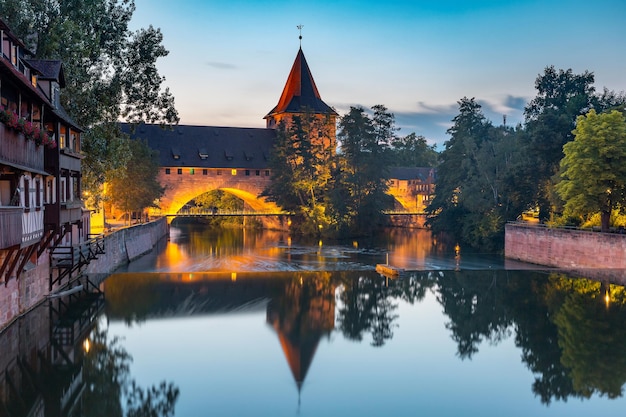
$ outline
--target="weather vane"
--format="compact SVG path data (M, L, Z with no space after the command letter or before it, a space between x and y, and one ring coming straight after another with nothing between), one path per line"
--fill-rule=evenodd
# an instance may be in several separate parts
M299 31L299 35L300 45L301 47L302 35L302 28L305 26L301 24L296 26Z

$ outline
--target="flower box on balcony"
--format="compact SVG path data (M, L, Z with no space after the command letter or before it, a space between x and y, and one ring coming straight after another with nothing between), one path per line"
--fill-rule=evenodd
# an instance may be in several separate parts
M22 167L39 171L43 171L44 167L44 146L38 146L34 141L26 139L23 133L11 128L4 123L0 123L0 160L12 164L16 164Z

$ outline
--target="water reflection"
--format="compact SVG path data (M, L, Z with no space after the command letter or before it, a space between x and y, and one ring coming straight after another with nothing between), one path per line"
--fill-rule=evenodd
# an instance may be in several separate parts
M497 255L464 253L461 257L461 249L440 239L433 239L429 231L421 229L390 229L378 236L344 241L322 241L291 237L286 232L265 230L217 229L185 225L171 228L169 242L163 242L157 251L134 262L122 271L135 272L200 272L295 271L339 271L372 270L377 263L388 262L400 268L412 270L504 269L504 259ZM510 268L517 266L509 263Z
M3 376L0 380L0 416L42 416L46 417L75 416L103 416L143 415L166 416L173 415L174 406L178 396L178 389L172 383L165 383L145 389L136 384L130 374L131 357L117 339L110 339L98 319L104 308L104 295L83 278L85 288L91 286L90 290L47 300L0 333L1 361Z
M593 280L552 271L506 270L481 258L453 252L434 241L422 242L423 235L400 234L373 242L352 242L342 245L291 243L279 234L216 236L202 232L176 236L159 251L126 269L182 271L178 272L124 272L109 277L101 287L106 297L99 293L49 300L0 334L3 376L0 380L0 416L155 416L242 415L295 415L298 411L310 415L415 415L418 396L421 410L430 415L460 415L465 410L480 410L480 416L501 415L515 407L522 415L589 415L624 410L623 388L626 381L626 291L609 279ZM437 264L436 270L413 271L393 280L377 274L371 267L389 252L394 264L407 268ZM286 368L288 387L283 386L279 367ZM267 270L276 261L284 271ZM204 262L203 268L187 269L193 263ZM301 409L292 406L304 396ZM471 266L456 270L457 262ZM232 262L244 268L225 268ZM501 371L494 383L494 369ZM212 242L194 241L199 236Z
M129 323L171 316L185 316L210 313L233 313L264 308L268 322L275 331L298 388L302 386L320 340L338 332L349 340L360 342L367 338L372 346L382 347L393 338L399 317L398 305L401 301L410 304L420 303L428 293L433 293L443 309L447 332L456 345L458 358L469 361L486 345L497 345L511 337L522 352L522 360L535 377L531 389L544 403L571 398L589 398L594 394L611 398L621 397L626 377L626 357L622 354L626 343L626 332L621 324L626 318L624 287L561 274L521 271L445 271L417 273L391 280L369 271L352 272L340 271L319 273L239 273L235 282L228 274L211 273L197 274L131 274L115 276L106 282L107 314L111 320L122 319Z

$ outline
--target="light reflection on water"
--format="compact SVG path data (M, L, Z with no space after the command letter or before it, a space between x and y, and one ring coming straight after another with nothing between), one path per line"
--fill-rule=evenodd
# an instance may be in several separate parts
M626 316L624 288L555 273L500 271L462 271L416 272L391 281L370 271L238 273L234 281L229 273L160 274L120 274L106 281L108 333L125 337L124 346L135 359L131 373L145 387L164 379L175 382L181 393L176 415L279 416L312 415L371 416L386 415L403 416L422 415L437 416L477 415L588 416L621 412L626 404L620 392L626 378L626 364L623 353L626 337L622 324ZM603 296L610 293L612 302L608 308Z
M391 229L386 233L376 238L351 239L344 242L313 240L307 241L290 237L287 233L278 231L216 230L186 225L171 228L169 242L161 246L159 250L122 270L127 272L138 271L166 272L227 271L292 271L371 270L379 263L389 263L397 267L409 270L494 269L502 269L505 263L500 256L488 254L455 253L454 248L432 238L429 231L421 229Z
M526 264L513 271L497 256L456 253L433 240L427 231L394 232L378 240L325 244L294 242L279 233L215 235L205 231L176 231L162 251L130 266L127 270L145 272L117 275L106 281L109 334L124 336L126 349L135 357L132 369L133 377L146 386L167 378L181 389L175 415L271 416L320 415L363 416L395 415L456 416L460 415L581 416L620 413L626 404L620 392L626 379L626 333L621 325L626 317L624 287L582 279L574 279L554 271L534 271ZM389 254L389 263L412 271L394 281L375 274L373 265L385 262ZM610 306L603 301L606 293L612 294ZM599 341L597 332L601 327L603 336Z
M622 391L626 378L626 291L608 278L602 281L579 278L555 271L533 270L532 266L505 264L500 257L456 251L436 241L425 231L393 231L377 239L342 242L298 242L281 233L174 229L171 240L109 278L103 284L105 296L91 304L69 299L51 300L25 316L0 335L5 377L0 382L0 416L5 409L12 415L121 417L127 407L164 416L174 408L176 416L415 416L564 416L621 415L626 406ZM384 278L374 271L374 264L385 262L387 255L391 264L410 270L397 279ZM151 402L144 401L151 386Z

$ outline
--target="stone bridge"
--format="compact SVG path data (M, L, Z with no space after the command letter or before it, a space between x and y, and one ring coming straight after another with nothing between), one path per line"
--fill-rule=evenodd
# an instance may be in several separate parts
M151 148L159 152L160 166L158 180L165 189L165 193L159 201L160 209L150 213L172 215L185 208L188 203L206 192L221 190L242 199L247 210L265 212L277 212L281 210L273 203L260 196L263 191L271 182L271 173L267 163L276 133L274 129L219 127L203 126L178 126L171 130L165 130L156 125L140 125L133 134L134 137L146 140ZM415 215L422 215L434 192L435 170L431 168L393 168L388 193L395 198L396 204L394 210ZM417 222L405 216L402 221L412 223ZM423 225L423 215L418 222ZM269 219L262 220L266 225ZM123 125L123 130L130 128Z

